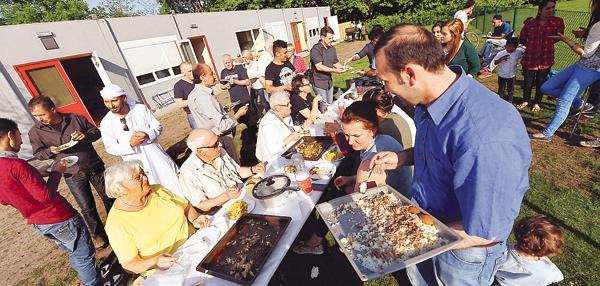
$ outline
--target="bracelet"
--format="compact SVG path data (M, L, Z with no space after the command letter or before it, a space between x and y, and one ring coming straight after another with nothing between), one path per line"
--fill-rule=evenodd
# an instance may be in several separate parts
M253 171L253 167L255 166L251 166L250 169L250 170L253 175L257 174Z

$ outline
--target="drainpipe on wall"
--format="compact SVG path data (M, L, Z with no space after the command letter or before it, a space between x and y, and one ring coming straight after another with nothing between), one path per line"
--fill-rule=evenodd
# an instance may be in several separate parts
M290 35L288 29L288 25L290 25L290 31L291 29L291 24L289 23L288 22L285 16L285 8L282 8L281 11L282 11L282 15L284 22L284 24L286 28L286 34L288 38L288 42L290 39ZM292 37L292 43L294 40L292 35Z
M178 33L179 39L179 40L183 40L183 38L179 27L175 17L176 14L174 10L171 10L171 16Z
M127 74L129 79L133 84L134 90L139 100L141 100L149 109L150 105L149 104L143 95L143 94L135 76L132 74L131 69L124 55L124 54L119 45L115 34L113 29L109 22L105 19L100 20L105 22L111 34L113 40L127 68Z

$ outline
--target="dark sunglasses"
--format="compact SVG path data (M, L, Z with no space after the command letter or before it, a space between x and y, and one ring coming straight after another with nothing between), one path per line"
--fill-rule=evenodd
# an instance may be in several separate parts
M221 140L215 140L217 141L213 144L209 146L198 147L197 149L211 148L215 148L219 145L220 141Z
M123 132L124 131L129 131L129 129L127 125L126 119L124 118L120 118L120 122L122 125Z

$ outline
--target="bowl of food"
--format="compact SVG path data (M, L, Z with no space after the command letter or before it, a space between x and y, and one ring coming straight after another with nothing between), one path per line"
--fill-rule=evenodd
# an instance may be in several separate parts
M313 180L328 180L332 178L332 177L335 173L336 169L335 165L334 165L330 163L319 163L310 168L309 171L310 178Z
M337 146L327 151L323 154L322 159L326 161L333 162L343 159L344 157L343 153L341 152Z
M228 212L227 214L228 218L234 220L238 219L242 216L248 212L248 203L243 200L240 200L233 203L227 208Z

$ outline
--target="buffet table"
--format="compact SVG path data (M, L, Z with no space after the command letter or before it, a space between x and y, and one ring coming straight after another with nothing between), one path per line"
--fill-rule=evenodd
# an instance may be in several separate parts
M186 241L173 255L179 258L177 263L167 270L158 270L144 281L144 285L237 285L231 282L206 274L196 271L196 267L204 258L227 231L236 222L230 220L225 217L227 211L224 206L213 216L210 227L199 230ZM272 251L256 278L253 285L267 285L311 213L322 194L321 190L325 188L330 179L313 182L313 191L308 194L301 191L291 192L285 200L285 204L276 208L268 209L263 208L261 204L255 201L255 207L249 212L255 214L265 214L291 217L291 222ZM281 155L291 144L269 160L263 177L275 174L284 174L283 168L292 162ZM311 135L315 136L323 134L324 129L322 123L311 128ZM309 168L316 164L327 162L322 159L318 161L306 161L305 165ZM244 199L254 200L250 190L244 190L241 196L248 196ZM337 167L340 161L331 163Z

